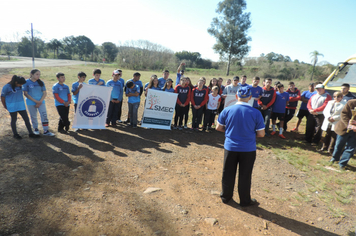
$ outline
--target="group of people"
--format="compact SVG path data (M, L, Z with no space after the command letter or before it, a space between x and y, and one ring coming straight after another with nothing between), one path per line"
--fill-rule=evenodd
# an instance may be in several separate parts
M339 167L343 170L354 153L356 145L356 121L352 119L356 113L356 97L349 92L350 84L342 84L341 91L335 92L332 96L325 91L325 87L321 82L309 84L309 89L301 93L295 86L294 82L289 82L286 92L283 84L278 81L272 87L272 79L265 79L259 87L260 77L254 77L250 85L246 83L247 77L242 75L241 82L238 76L228 79L224 86L222 78L213 78L206 84L206 79L202 76L194 86L189 77L184 76L183 63L178 66L175 87L173 80L169 78L169 70L164 70L161 79L152 74L149 82L143 85L140 79L141 74L137 72L133 74L133 78L126 81L122 78L122 70L118 69L114 70L111 79L106 82L101 78L101 70L96 68L93 72L93 78L87 82L91 85L112 87L106 122L106 126L114 126L118 123L124 122L135 128L139 124L137 115L142 93L146 96L150 89L166 92L177 93L173 129L188 129L188 116L190 108L192 112L191 130L210 130L215 123L215 116L219 114L216 126L217 130L225 133L225 151L221 198L224 203L228 203L232 199L236 173L238 163L240 166L239 175L239 193L241 206L255 205L256 201L250 197L251 176L256 154L256 137L262 137L275 135L278 127L280 138L285 139L283 132L287 130L289 121L294 117L300 100L301 105L297 114L298 121L291 132L298 132L302 119L307 118L305 134L305 142L314 145L318 145L322 137L322 130L326 133L320 152L326 151L332 154L331 163L339 161ZM16 127L16 123L18 112L22 117L31 138L38 138L40 133L36 113L40 114L44 136L55 136L49 130L45 99L47 93L45 84L40 78L41 72L37 69L32 69L29 80L15 74L9 83L2 88L1 100L4 107L11 115L11 126L14 138L21 139ZM58 131L65 133L70 129L69 110L72 100L76 111L80 91L83 87L87 75L83 72L79 72L77 81L73 83L71 89L65 83L65 73L56 73L57 81L52 88L56 108L59 114ZM121 121L124 93L127 98L128 108L128 114L126 121ZM227 96L235 96L238 102L234 105L224 108L224 103ZM23 95L25 95L27 108L31 119L31 124L27 113ZM268 130L272 119L272 133Z

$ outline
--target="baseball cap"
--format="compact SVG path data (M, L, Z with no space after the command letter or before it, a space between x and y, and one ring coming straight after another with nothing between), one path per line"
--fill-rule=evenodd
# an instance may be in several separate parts
M119 70L115 70L114 69L113 74L120 74L121 71Z
M251 91L249 87L247 86L239 88L237 93L238 97L242 98L246 98L251 96Z
M234 76L233 79L234 80L239 80L239 77L238 76Z
M324 89L325 88L323 84L319 84L314 87L317 89L319 88Z

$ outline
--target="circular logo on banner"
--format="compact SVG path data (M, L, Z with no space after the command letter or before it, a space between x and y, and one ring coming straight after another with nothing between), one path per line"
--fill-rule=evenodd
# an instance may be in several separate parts
M104 114L106 107L105 103L102 98L95 96L91 96L89 97L88 97L80 103L79 108L79 112L81 116L84 116L92 118L96 117L100 117Z

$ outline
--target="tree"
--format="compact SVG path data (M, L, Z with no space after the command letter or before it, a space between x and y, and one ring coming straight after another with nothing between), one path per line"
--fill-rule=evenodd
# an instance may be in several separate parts
M245 0L225 0L218 3L218 7L216 11L220 16L213 18L211 25L207 32L216 38L217 42L213 47L214 51L218 53L223 60L227 60L227 70L226 75L230 75L229 74L231 59L236 58L240 60L247 54L249 50L249 46L246 44L252 39L247 36L247 30L251 27L250 17L250 13L246 13L242 12L246 9L246 4Z
M61 42L60 41L56 39L52 39L47 45L48 45L48 48L52 49L54 52L54 59L57 51L57 57L58 59L59 52L59 48L63 46Z
M312 81L315 69L316 64L318 61L318 56L324 56L324 55L315 50L316 51L314 51L310 53L310 57L312 58L313 68L311 78L310 80Z
M114 61L118 53L118 49L116 45L114 43L110 42L104 42L102 45L103 56L107 61L112 62Z
M7 43L8 44L4 44L1 48L5 53L8 57L9 61L10 59L10 57L12 53L14 50L13 46L11 44Z
M26 37L22 37L22 38L18 45L18 50L19 56L31 57L32 55L32 44L30 40ZM36 46L35 48L35 54L36 52Z
M90 54L92 54L95 48L95 46L94 44L88 37L84 36L79 36L75 38L76 46L75 51L80 57L81 59L84 55L85 59L84 57L85 60Z
M76 44L75 37L73 36L70 36L66 37L61 40L62 44L62 49L63 47L64 52L67 56L71 58L74 54L75 52Z

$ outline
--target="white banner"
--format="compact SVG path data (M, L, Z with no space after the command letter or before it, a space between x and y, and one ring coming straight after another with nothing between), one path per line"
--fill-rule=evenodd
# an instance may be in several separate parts
M83 86L80 90L77 107L72 128L93 129L105 129L105 126L110 99L111 95L112 87L83 84Z
M237 100L236 95L227 95L227 97L225 99L225 104L224 108L228 107L237 103L238 99ZM248 102L253 108L253 104L254 98L251 98Z
M143 117L141 127L160 129L171 130L171 125L172 119L174 112L178 94L174 93L161 91L150 89L148 91L144 109Z

